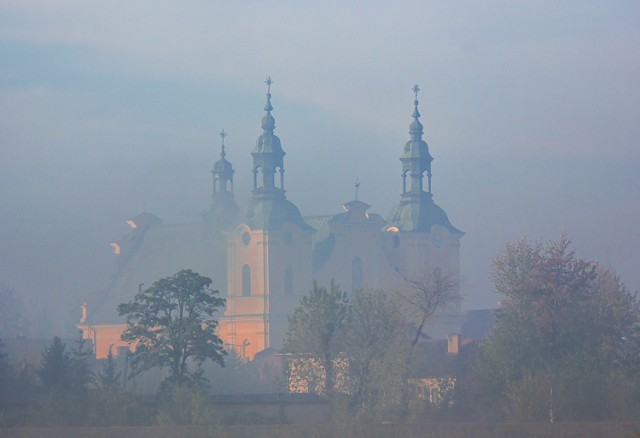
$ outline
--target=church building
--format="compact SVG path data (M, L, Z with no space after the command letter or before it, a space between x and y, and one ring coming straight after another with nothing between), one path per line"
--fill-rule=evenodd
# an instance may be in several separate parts
M227 300L226 309L219 319L218 334L228 349L233 349L246 361L265 349L280 350L287 329L288 318L316 280L322 286L334 281L348 292L361 288L392 287L417 276L436 273L459 276L459 245L463 233L452 225L443 209L434 203L431 188L431 166L433 159L423 138L423 127L418 109L418 86L414 86L414 107L409 132L410 137L400 151L401 177L397 182L401 192L397 205L386 218L369 211L370 206L357 198L345 203L341 213L321 216L303 216L297 206L287 198L285 187L285 153L280 138L276 135L270 89L272 82L268 77L265 111L261 124L262 132L252 153L253 186L248 204L241 209L234 200L233 165L226 159L225 142L226 134L223 130L220 158L213 166L212 202L201 223L166 225L155 215L144 213L127 221L131 228L131 233L112 245L116 254L116 267L110 284L91 305L84 305L82 319L78 325L86 339L92 340L97 359L130 347L119 339L126 326L116 309L119 303L130 301L139 289L179 270L188 268L214 279L214 285Z

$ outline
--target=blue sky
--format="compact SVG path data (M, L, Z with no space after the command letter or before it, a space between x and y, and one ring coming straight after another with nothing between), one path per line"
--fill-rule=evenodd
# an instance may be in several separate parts
M217 158L220 129L227 130L228 157L235 165L237 198L247 200L250 181L250 152L260 131L266 76L272 76L274 115L285 152L288 195L305 214L334 213L353 196L353 182L359 177L361 199L373 205L372 210L386 215L400 197L400 150L408 135L415 81L421 86L420 109L434 164L434 195L455 226L467 232L461 250L468 308L495 306L489 277L492 258L505 243L518 238L557 239L563 231L573 237L578 254L614 266L632 289L640 289L640 233L636 230L640 213L640 5L636 2L554 1L412 2L202 2L122 2L61 1L0 1L0 213L0 281L14 286L36 314L44 297L51 297L51 311L62 331L77 319L79 303L108 277L112 254L108 243L126 233L125 220L142 211L152 211L168 222L194 221L208 205L211 163Z

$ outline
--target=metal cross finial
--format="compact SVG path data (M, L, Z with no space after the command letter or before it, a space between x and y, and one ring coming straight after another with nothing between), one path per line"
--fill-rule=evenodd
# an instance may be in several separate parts
M417 99L418 95L418 91L419 93L420 89L417 83L416 82L412 88L412 89L414 93L416 101Z
M221 149L222 149L221 153L221 157L224 158L226 154L225 151L225 144L224 142L225 138L228 134L223 129L219 134L222 140L222 142Z
M270 88L273 82L269 75L264 83L268 86L268 94L270 94Z
M360 184L358 176L354 185L355 189L355 200L358 200L358 198Z

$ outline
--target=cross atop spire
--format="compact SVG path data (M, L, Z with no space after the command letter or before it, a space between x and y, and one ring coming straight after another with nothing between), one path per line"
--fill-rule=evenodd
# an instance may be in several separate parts
M273 83L273 82L269 75L265 81L265 85L266 84L268 88L267 92L270 94L270 88Z
M264 117L262 121L262 127L265 132L269 132L272 134L275 127L275 121L271 114L271 110L273 110L271 103L271 97L270 88L273 82L269 75L265 81L265 83L267 86L267 100L264 109L267 113Z
M355 200L358 200L360 184L358 176L354 185L355 189Z
M423 127L419 120L420 114L418 108L418 94L420 89L417 83L415 83L412 88L412 90L414 93L414 111L412 115L413 119L414 119L410 127L410 132L412 139L421 139L423 131Z
M220 135L222 141L221 148L221 153L220 155L223 160L226 155L225 148L225 142L224 144L225 139L228 134L226 133L224 129L220 132L219 136Z

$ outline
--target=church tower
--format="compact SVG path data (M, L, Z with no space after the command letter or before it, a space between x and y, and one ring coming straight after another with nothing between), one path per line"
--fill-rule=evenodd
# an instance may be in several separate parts
M262 120L262 131L251 154L253 158L253 187L251 199L234 231L227 233L228 272L227 295L227 308L220 322L219 334L228 347L234 348L243 359L250 359L258 352L268 348L280 348L288 326L288 317L311 285L311 236L314 230L305 223L297 207L287 199L284 184L284 152L279 138L274 134L275 124L270 89L273 82L268 77L265 114Z
M419 88L417 84L413 86L414 96L414 109L409 130L410 140L405 143L400 158L402 165L402 192L400 202L389 215L385 242L388 259L397 273L407 280L419 275L430 275L437 270L444 274L455 275L459 274L459 239L465 234L451 224L444 210L433 202L431 164L433 160L428 145L422 138L424 131L418 108L418 96Z
M232 164L226 160L226 152L225 139L228 135L223 129L220 133L221 141L221 146L220 159L214 163L213 169L211 170L212 178L212 194L211 205L208 211L203 213L205 224L216 233L234 226L237 219L239 208L234 199L233 184L233 178L234 172Z

